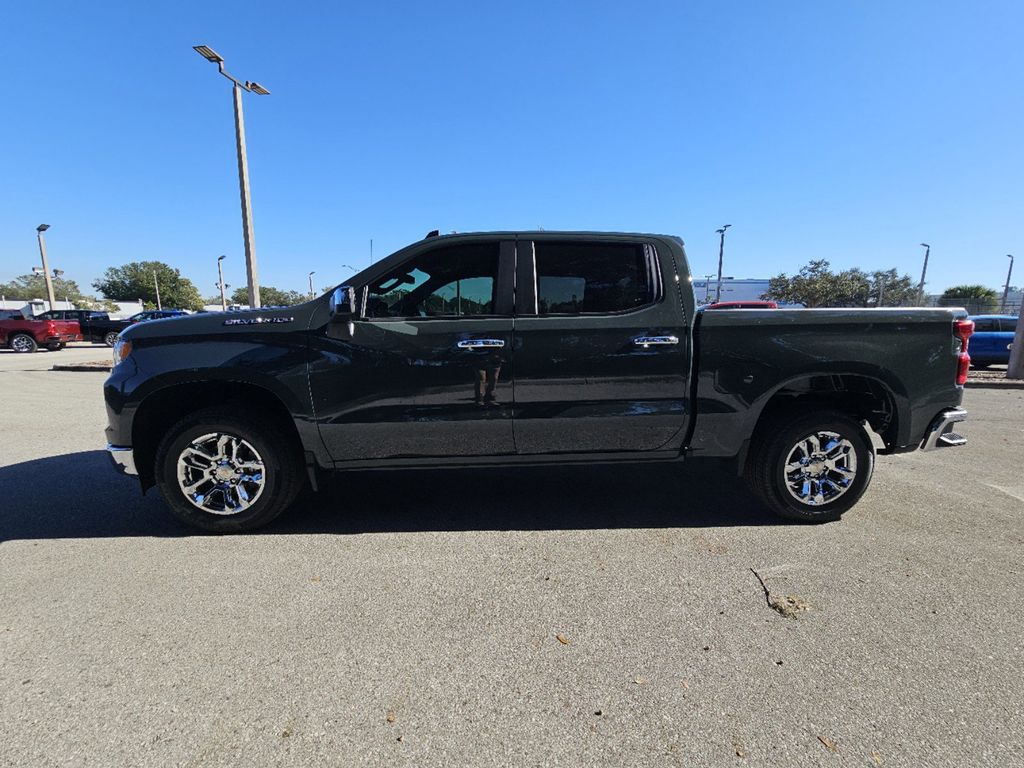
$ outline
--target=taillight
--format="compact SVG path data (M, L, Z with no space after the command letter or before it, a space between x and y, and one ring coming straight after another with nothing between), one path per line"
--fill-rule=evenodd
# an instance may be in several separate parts
M970 357L968 352L969 340L974 331L974 322L970 320L959 319L954 321L953 332L955 337L960 340L960 348L958 356L958 364L956 382L957 385L965 385L970 365Z
M55 322L51 320L47 320L47 334L50 336L54 336L58 335L57 328Z

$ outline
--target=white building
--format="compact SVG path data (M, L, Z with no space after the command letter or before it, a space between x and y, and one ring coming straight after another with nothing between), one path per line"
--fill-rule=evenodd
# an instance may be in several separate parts
M42 298L26 300L20 299L8 299L0 296L0 310L17 310L27 317L35 316L49 309L49 304L47 300ZM111 312L110 316L114 319L125 318L142 311L144 307L141 301L132 302L115 302L118 308L117 312ZM53 309L58 310L76 309L75 303L65 300L56 300Z
M762 295L768 290L769 279L740 279L723 277L720 301L742 301L761 300ZM702 305L716 301L717 278L709 278L693 279L692 285L697 304Z

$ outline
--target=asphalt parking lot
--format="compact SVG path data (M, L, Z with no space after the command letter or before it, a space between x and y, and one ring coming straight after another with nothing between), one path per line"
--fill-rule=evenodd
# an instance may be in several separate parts
M548 766L1003 766L1024 764L1024 647L1021 550L1024 543L1024 390L968 390L967 448L880 458L873 486L842 522L821 526L788 525L774 519L728 475L668 466L347 474L258 535L198 536L171 521L154 490L143 498L133 480L114 474L103 451L102 374L49 372L52 363L106 358L109 349L81 347L31 356L0 352L2 449L0 468L0 764L11 766L127 765ZM783 610L771 608L758 576Z

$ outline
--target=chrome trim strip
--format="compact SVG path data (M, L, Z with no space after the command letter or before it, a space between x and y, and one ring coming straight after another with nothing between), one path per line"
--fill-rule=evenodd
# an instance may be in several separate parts
M133 450L130 446L117 446L108 444L106 449L112 461L119 469L123 474L137 476L138 474L134 459Z
M922 451L929 451L944 447L954 447L966 444L966 438L953 432L951 427L955 424L963 421L968 417L968 413L965 409L957 407L944 410L932 422L920 446Z

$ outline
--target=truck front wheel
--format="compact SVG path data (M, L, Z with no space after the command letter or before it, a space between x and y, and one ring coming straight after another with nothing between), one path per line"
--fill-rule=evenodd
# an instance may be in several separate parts
M37 351L39 345L31 335L23 333L18 333L11 336L9 340L9 346L14 352L21 353L32 353Z
M875 454L870 439L862 425L842 412L829 410L818 410L803 414L790 412L771 419L759 428L752 444L746 469L746 478L753 491L779 516L803 522L823 522L836 520L854 505L867 489L873 473Z
M113 347L117 340L118 332L114 331L111 331L106 333L103 340L105 344L109 347Z
M156 452L155 474L159 489L174 515L186 524L215 532L240 532L255 529L268 523L286 510L301 489L304 477L300 449L285 429L275 423L254 419L252 414L239 409L215 407L192 413L174 425L163 438Z

